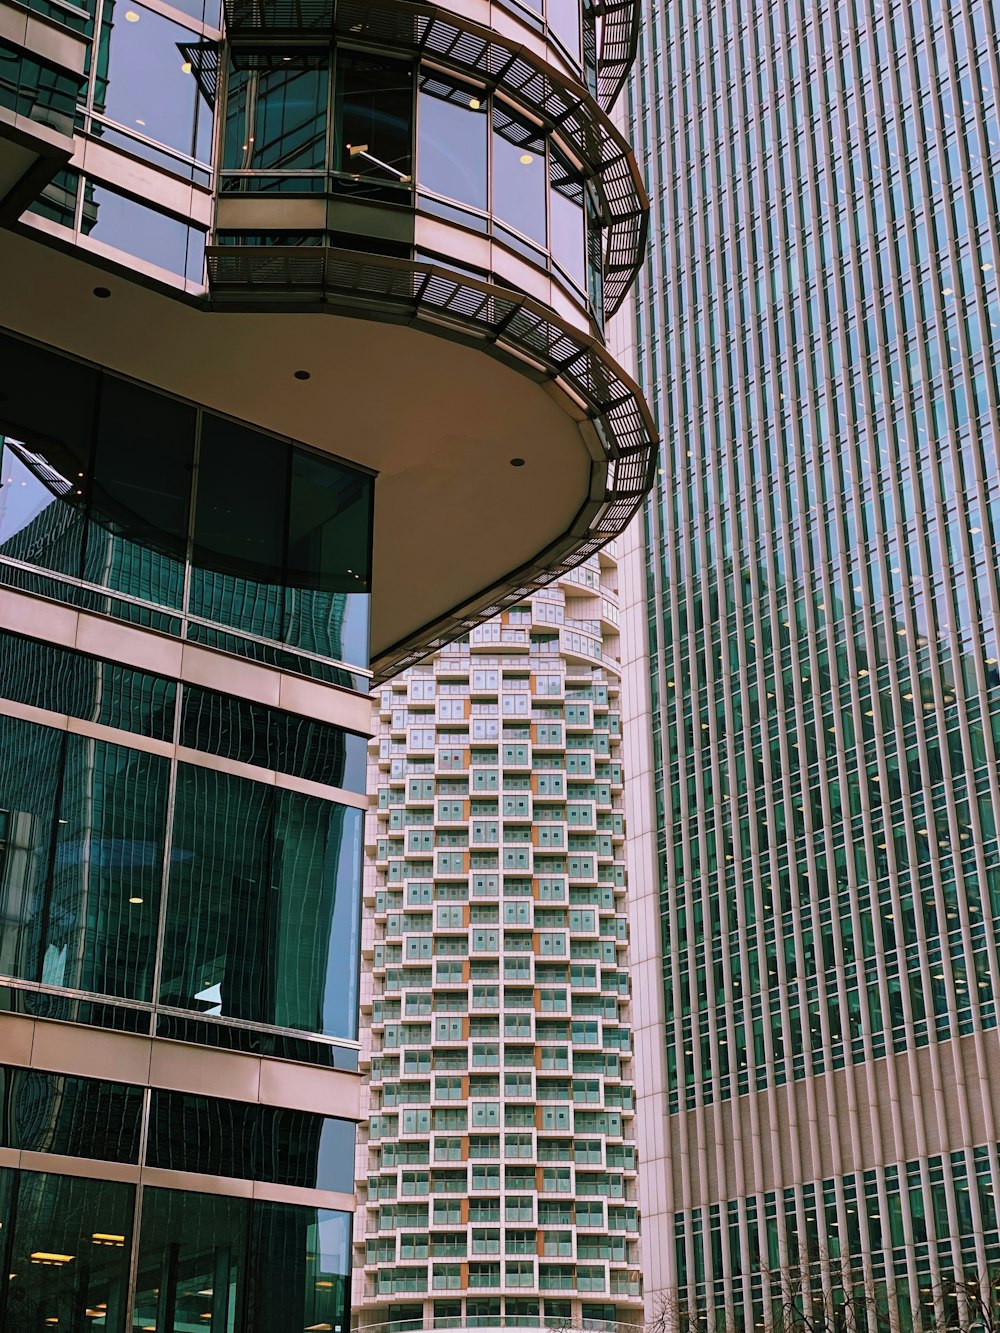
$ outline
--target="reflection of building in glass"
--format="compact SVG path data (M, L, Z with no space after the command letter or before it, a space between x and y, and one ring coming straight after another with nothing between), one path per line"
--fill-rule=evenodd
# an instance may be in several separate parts
M646 16L646 118L636 118L662 214L661 255L640 299L640 359L667 442L656 497L629 555L636 658L648 622L650 658L631 731L635 986L652 998L636 1037L648 1299L681 1323L720 1329L760 1326L975 1328L974 1302L955 1285L984 1278L1000 1266L997 990L1000 925L998 635L998 288L996 10L979 6L821 5L808 12L759 3Z
M604 1329L640 1319L640 1299L620 749L617 567L610 547L566 577L382 688L369 787L378 798L368 824L362 1064L368 1068L369 1132L357 1153L364 1222L355 1235L355 1298L364 1326L397 1330L449 1327L570 1326Z

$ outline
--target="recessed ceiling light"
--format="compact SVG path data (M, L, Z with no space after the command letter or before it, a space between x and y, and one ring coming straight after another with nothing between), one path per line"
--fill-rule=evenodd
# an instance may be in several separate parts
M185 74L190 74L192 71L192 65L190 61L186 61L182 63L181 72Z
M523 467L525 464L525 460L520 457L516 457L509 460L511 466L517 468Z
M469 109L476 110L480 109L481 104L480 99L473 97L469 101Z
M131 23L135 23L139 21L140 17L139 13L130 9L125 12L125 20Z
M520 163L524 165L530 165L534 159L531 153L523 153L520 157Z
M130 904L135 905L141 905L144 901L142 897L131 896L128 900Z
M93 289L93 295L100 299L106 299L110 297L111 293L110 289L102 286L98 286Z
M311 377L311 373L302 369L294 371L294 378L301 381L309 380Z

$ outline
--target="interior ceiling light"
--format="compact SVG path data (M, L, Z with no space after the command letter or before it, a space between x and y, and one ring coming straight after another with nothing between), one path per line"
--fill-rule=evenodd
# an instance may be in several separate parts
M524 165L530 165L534 159L530 153L525 153L520 156L520 163Z
M139 22L140 16L135 10L127 10L125 13L126 22L134 23Z

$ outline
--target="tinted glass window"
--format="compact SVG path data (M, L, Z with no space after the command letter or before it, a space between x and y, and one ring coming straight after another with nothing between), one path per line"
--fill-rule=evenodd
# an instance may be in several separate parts
M556 36L578 62L581 57L580 29L581 21L581 7L580 0L546 0L546 16L549 24Z
M365 792L366 738L327 724L234 697L185 686L181 739L183 745L361 793Z
M354 1159L355 1127L348 1122L285 1108L262 1106L159 1090L154 1093L147 1160L151 1165L163 1168L266 1181L294 1186L351 1192L354 1187Z
M212 109L199 92L185 45L196 42L193 32L134 2L128 6L105 7L101 36L101 56L99 67L107 73L95 81L94 110L139 135L175 149L188 156L210 160ZM136 144L132 150L143 154L142 145Z
M33 1070L0 1066L0 1142L10 1148L124 1162L138 1162L139 1138L142 1092L136 1087Z
M360 663L369 660L369 555L372 539L371 529L373 484L371 476L351 471L307 451L292 448L288 524L288 555L284 578L287 587L285 641L332 659Z
M550 221L551 231L550 246L554 259L582 289L586 284L585 233L583 195L583 187L557 152L550 154Z
M166 760L9 718L0 718L0 804L7 832L0 872L0 970L15 977L116 996L150 1000L169 769Z
M356 180L360 192L370 192L364 187L409 184L412 171L413 70L409 64L354 52L339 52L337 58L334 99L336 135L336 169Z
M256 1333L287 1333L288 1328L312 1328L327 1326L332 1330L346 1330L350 1265L351 1217L346 1213L259 1201L253 1207L252 1248L256 1279L247 1325Z
M84 575L89 581L172 607L181 607L182 600L194 453L196 411L190 406L110 376L103 376L91 497L91 512Z
M134 1326L169 1330L202 1327L258 1333L287 1333L291 1329L318 1328L344 1331L348 1325L348 1285L351 1215L332 1211L147 1187L143 1195Z
M447 198L457 200L480 210L487 209L487 97L470 89L460 89L427 76L421 78L418 111L418 179L421 186Z
M284 562L290 446L250 429L206 413L203 420L190 609L192 613L272 639L281 639L283 623L282 571Z
M5 438L0 445L0 554L63 573L80 575L84 496L90 471L90 445L96 396L97 372L14 339L2 337L0 341L0 430Z
M546 243L546 180L545 143L533 128L507 114L501 106L494 102L493 117L493 210L497 217L542 246Z
M180 220L146 206L117 191L88 179L85 184L81 229L83 234L176 275L196 282L201 280L204 243L204 235Z
M8 1237L5 1274L6 1307L3 1313L3 1329L18 1333L48 1328L80 1329L80 1310L105 1310L103 1326L109 1333L124 1333L135 1187L129 1184L41 1173L4 1172L0 1193L0 1206L6 1205L7 1214L0 1238Z
M293 67L254 71L231 71L228 88L224 167L229 169L277 172L323 171L326 161L328 84L330 71L324 61Z
M0 631L0 690L5 698L164 740L172 738L176 686L174 682L48 644Z
M181 1007L335 1036L354 1037L358 958L358 927L355 885L360 867L360 811L190 765L180 765L177 784L171 881L168 902L161 1002Z
M245 1327L240 1320L247 1274L246 1236L249 1208L246 1200L147 1187L143 1192L137 1281L133 1317L134 1329L152 1328L165 1333L202 1327L231 1333Z

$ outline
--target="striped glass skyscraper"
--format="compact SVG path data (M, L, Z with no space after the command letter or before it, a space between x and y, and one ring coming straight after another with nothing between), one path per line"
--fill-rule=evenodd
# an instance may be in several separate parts
M644 1260L650 1311L683 1328L996 1328L998 1239L1000 852L998 613L1000 260L997 0L680 1L647 5L631 112L652 201L654 242L637 306L638 361L664 437L657 490L627 558L624 680L640 1170Z

